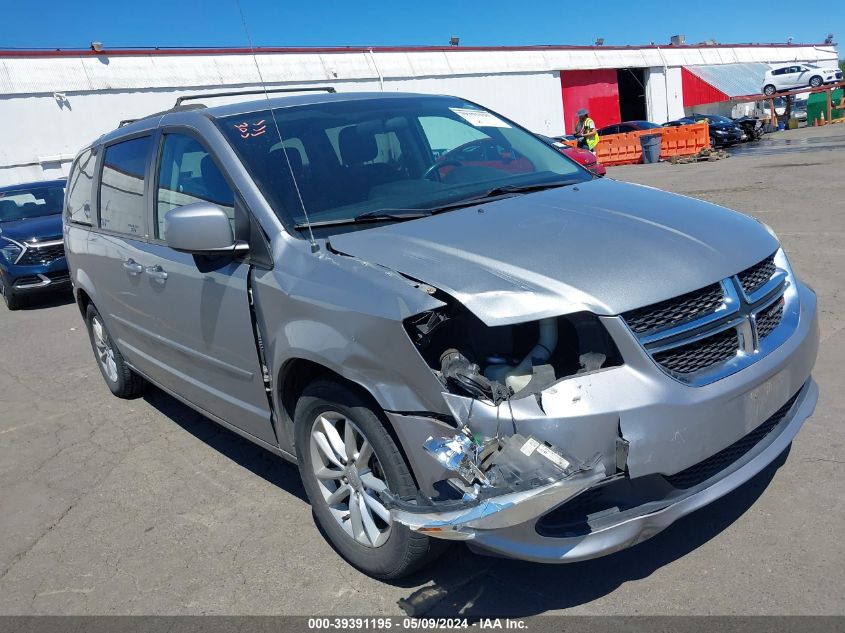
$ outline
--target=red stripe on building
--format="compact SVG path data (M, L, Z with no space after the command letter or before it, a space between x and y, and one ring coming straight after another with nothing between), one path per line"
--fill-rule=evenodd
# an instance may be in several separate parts
M693 73L685 67L681 67L682 79L683 103L684 107L693 107L699 105L719 102L729 100L730 96L723 92Z

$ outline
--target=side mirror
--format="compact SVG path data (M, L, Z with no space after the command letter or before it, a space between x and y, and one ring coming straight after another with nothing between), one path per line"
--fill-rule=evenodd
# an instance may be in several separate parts
M220 207L206 202L200 202L175 208L165 215L165 239L169 247L177 251L200 255L243 254L249 249L245 242L239 242L235 240L230 219Z

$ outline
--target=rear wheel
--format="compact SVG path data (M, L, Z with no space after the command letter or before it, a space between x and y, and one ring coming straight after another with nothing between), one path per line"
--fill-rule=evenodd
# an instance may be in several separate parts
M766 96L770 96L774 94L776 90L775 86L770 84L771 85L766 85L763 90L763 91Z
M141 394L148 385L143 378L132 371L115 345L99 313L93 305L89 304L86 313L86 321L92 346L101 372L109 388L115 396L122 398L132 398Z
M823 81L822 77L818 76L813 76L810 80L810 86L814 88L817 88L823 85Z
M403 498L415 498L416 487L402 455L380 418L366 401L346 386L330 381L318 381L307 387L297 404L295 412L295 440L300 472L316 520L331 544L349 563L375 578L394 579L409 574L427 563L444 550L448 543L434 540L393 521L378 493L385 488Z

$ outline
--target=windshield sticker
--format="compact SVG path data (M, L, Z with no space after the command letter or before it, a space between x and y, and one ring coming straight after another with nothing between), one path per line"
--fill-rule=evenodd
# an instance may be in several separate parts
M473 126L480 127L487 127L510 128L509 124L487 111L469 109L465 108L450 108L450 110L461 117Z
M250 124L246 122L234 124L234 127L239 131L241 138L245 139L262 135L266 132L266 127L265 120L263 120Z

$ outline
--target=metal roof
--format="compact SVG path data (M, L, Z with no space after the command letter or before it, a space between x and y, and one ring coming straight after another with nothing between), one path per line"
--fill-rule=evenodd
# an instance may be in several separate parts
M770 68L767 63L746 62L748 63L739 63L715 65L699 65L685 66L685 68L710 85L730 97L735 97L760 93L766 71Z
M609 68L636 68L765 62L779 62L835 60L838 56L835 46L763 45L716 46L614 47L522 47L485 49L462 47L344 49L257 49L256 56L266 85L304 84L308 82L331 83L340 89L343 81L354 82L381 76L387 79L442 77L446 76L554 73L563 70ZM226 86L231 87L261 84L250 49L194 49L162 50L81 51L0 51L0 95L51 94L55 92L125 91Z

